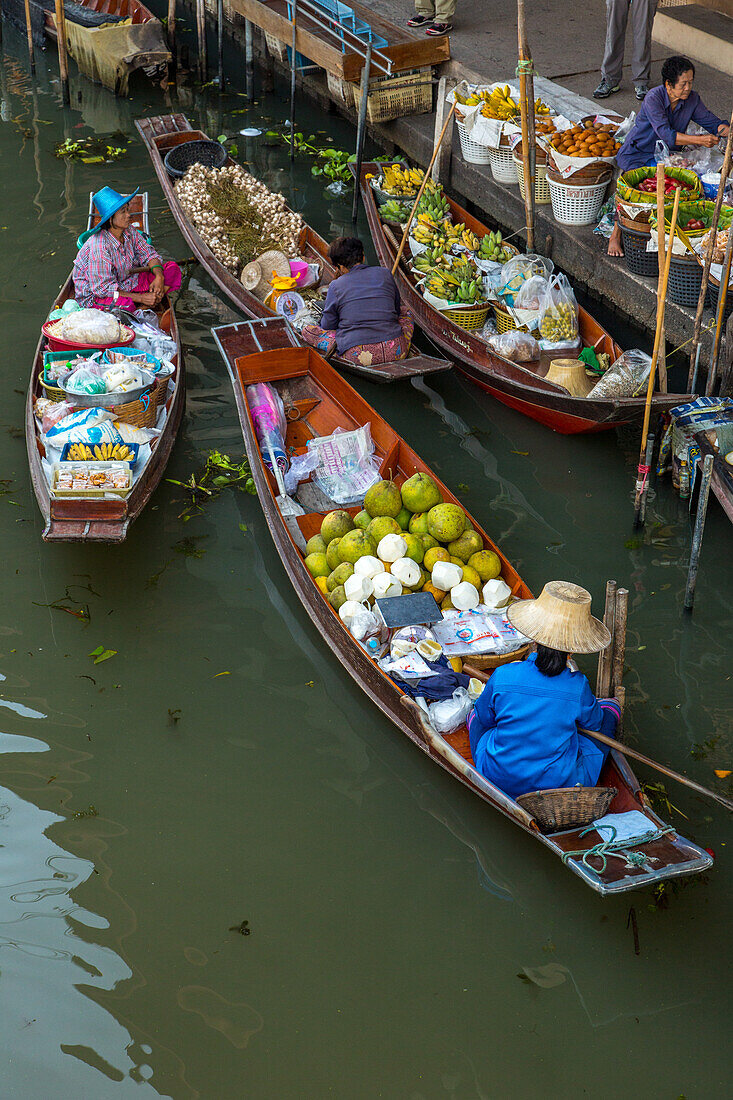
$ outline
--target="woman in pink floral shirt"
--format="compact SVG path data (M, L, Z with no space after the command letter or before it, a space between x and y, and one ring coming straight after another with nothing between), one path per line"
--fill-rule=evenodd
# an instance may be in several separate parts
M181 287L181 271L174 262L164 263L142 233L130 225L133 217L129 210L129 202L139 191L125 197L106 186L96 193L93 200L101 219L98 225L79 238L80 248L73 266L73 277L76 299L80 306L103 309L117 307L133 311L139 307L155 308L166 294Z

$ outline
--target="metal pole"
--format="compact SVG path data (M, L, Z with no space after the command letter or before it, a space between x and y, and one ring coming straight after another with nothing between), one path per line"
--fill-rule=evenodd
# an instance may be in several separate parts
M691 550L684 604L684 611L688 613L692 612L694 602L701 547L709 497L709 492L714 460L714 455L708 454L704 458L703 470Z
M70 97L68 75L68 61L66 43L65 17L63 0L55 0L55 15L61 84L62 88L62 98L64 105L70 106Z
M245 74L246 80L246 93L249 100L253 99L253 79L254 71L253 48L253 34L251 21L248 18L245 22L245 54L246 70Z
M207 78L207 61L206 38L205 9L205 0L196 0L196 14L198 49L198 65L200 81L205 84Z
M292 12L292 30L291 63L291 90L290 113L290 125L291 141L290 158L294 161L295 155L295 120L296 74L296 48L297 26L297 8L298 0L292 0L293 11Z
M218 77L219 91L224 91L224 21L223 0L217 0L217 40L218 62Z
M30 5L29 0L25 0L25 14L28 48L31 74L35 74L35 63L33 41L31 20Z
M733 256L733 231L729 229L718 295L716 326L713 343L711 350L706 389L706 395L711 396L717 375L717 370L722 330Z
M356 168L352 209L352 222L355 227L357 223L361 189L361 172L363 157L363 149L365 133L371 68L371 55L372 45L368 42L365 62L362 72L361 97L359 109L356 150Z

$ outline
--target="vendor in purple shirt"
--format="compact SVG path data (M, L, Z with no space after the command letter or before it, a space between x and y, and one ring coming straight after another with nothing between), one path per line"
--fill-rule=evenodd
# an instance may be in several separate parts
M349 361L366 366L397 361L407 355L415 323L408 311L402 307L398 288L391 272L382 267L371 267L366 264L362 241L352 237L340 237L329 246L329 258L337 271L337 276L329 285L320 325L314 324L304 325L301 334L304 340L326 357L336 350L339 356Z
M635 168L655 165L655 149L657 141L662 140L672 152L678 152L683 146L713 148L722 137L727 137L729 125L708 110L697 93L692 90L695 73L694 64L688 58L673 55L664 62L661 72L663 84L650 90L645 96L634 126L627 136L617 156L618 167L622 173ZM623 256L620 227L617 221L609 241L608 253L613 256ZM685 133L692 120L708 132L699 136Z

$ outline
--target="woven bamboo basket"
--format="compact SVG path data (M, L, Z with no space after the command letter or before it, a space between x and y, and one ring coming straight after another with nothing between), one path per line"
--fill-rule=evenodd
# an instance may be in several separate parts
M465 662L475 668L481 670L492 670L504 664L526 659L531 649L531 644L527 644L518 649L506 654L496 654L474 655L466 656Z
M115 419L136 427L151 427L155 425L158 412L158 404L155 398L155 390L151 389L143 395L141 399L114 407Z
M479 302L472 306L456 309L445 309L440 311L445 318L467 331L474 331L482 329L488 316L490 304Z
M500 334L516 329L521 332L530 332L526 326L518 326L509 312L501 306L493 303L493 309L497 326L497 329Z
M45 381L43 377L43 372L39 376L38 380L45 393L45 396L54 401L62 401L65 397L64 392L59 388Z
M568 788L552 789L528 793L518 797L517 802L534 817L542 832L552 832L564 829L584 827L607 812L611 803L618 792L616 788L575 786Z
M176 376L167 374L165 377L158 378L152 395L156 405L156 411L166 404L168 396L169 387L168 382Z

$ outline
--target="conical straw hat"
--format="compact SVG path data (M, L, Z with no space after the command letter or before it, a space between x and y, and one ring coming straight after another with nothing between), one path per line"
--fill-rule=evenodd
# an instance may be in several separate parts
M263 280L263 272L260 264L256 261L252 261L245 266L242 271L240 280L243 286L253 293Z
M507 613L510 622L525 636L549 648L568 653L592 653L606 648L611 640L611 635L604 624L591 615L591 596L585 589L571 582L563 581L551 581L546 584L537 599L517 601L508 608Z
M552 359L546 376L547 380L564 387L572 396L586 397L592 388L594 383L588 378L585 369L585 365L581 360L573 359Z

